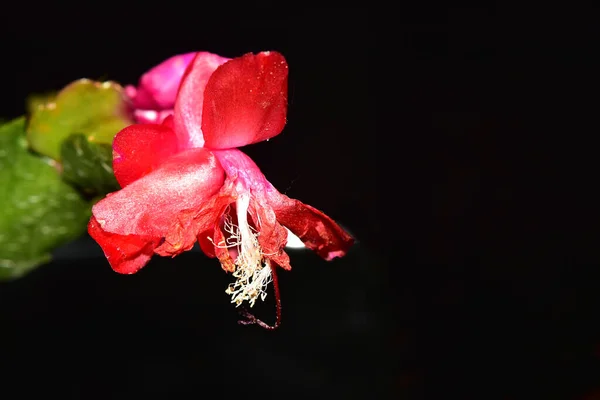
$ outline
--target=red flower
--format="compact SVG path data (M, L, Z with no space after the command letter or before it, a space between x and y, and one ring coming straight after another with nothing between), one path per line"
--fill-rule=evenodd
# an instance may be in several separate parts
M331 219L318 210L279 193L266 179L252 160L236 148L268 139L279 134L286 123L288 66L283 56L276 52L263 52L256 55L248 54L231 60L219 66L207 62L202 52L198 54L184 75L177 97L173 115L160 124L138 124L127 127L117 134L113 143L113 164L115 175L123 189L109 195L95 205L88 229L90 234L100 245L113 269L119 273L131 274L143 267L153 255L174 256L192 248L197 240L205 254L219 259L223 268L238 279L227 291L237 305L247 300L252 306L258 297L264 298L266 285L276 278L274 265L290 270L289 258L284 250L287 239L286 227L303 241L305 245L327 260L344 255L353 242L352 238Z

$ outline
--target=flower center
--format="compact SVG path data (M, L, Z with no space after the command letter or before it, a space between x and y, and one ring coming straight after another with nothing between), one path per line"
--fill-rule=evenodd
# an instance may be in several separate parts
M238 197L236 201L236 208L237 226L233 223L229 214L225 218L223 230L228 237L226 245L231 251L238 252L234 262L236 267L233 275L237 280L228 286L226 293L232 296L232 302L239 306L244 301L248 301L250 306L253 307L257 298L266 299L266 287L272 280L270 262L264 255L257 239L259 232L251 226L248 220L248 211L250 200L250 195L245 194Z

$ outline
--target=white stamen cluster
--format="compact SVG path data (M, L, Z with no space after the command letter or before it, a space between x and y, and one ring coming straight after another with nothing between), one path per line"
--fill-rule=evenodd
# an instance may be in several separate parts
M228 286L225 292L232 296L232 302L239 306L246 300L252 308L258 298L264 301L268 284L272 281L270 264L269 260L265 258L257 238L259 233L248 222L248 209L250 199L248 195L241 195L236 202L236 211L238 226L233 223L230 216L226 215L223 228L226 238L224 242L215 245L222 248L229 248L236 247L238 254L234 262L236 267L233 275L237 280Z

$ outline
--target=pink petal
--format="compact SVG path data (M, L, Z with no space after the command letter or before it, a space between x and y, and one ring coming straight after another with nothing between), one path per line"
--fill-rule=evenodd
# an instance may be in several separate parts
M174 118L175 130L180 139L180 143L187 147L202 147L204 144L204 139L201 127L205 87L212 73L222 64L230 59L206 52L199 52L189 66L182 78L174 108Z
M136 102L133 100L136 98L137 94L137 89L135 86L131 85L126 85L124 88L125 94L131 99L132 103Z
M161 110L173 108L181 80L188 66L197 54L194 52L174 56L169 58L142 75L133 101L136 109L146 109Z
M127 85L125 88L125 93L131 100L134 109L138 109L155 110L159 108L151 93L147 90L141 88L139 89L132 85Z
M238 147L266 140L279 134L286 123L288 66L284 57L279 52L262 52L256 55L250 53L232 60L217 68L210 77L204 91L203 115L201 121L206 147L216 149L225 149ZM199 100L187 99L198 104ZM197 124L200 120L196 118L193 122ZM180 93L180 98L187 95Z
M174 132L166 126L155 124L135 124L127 127L120 131L115 137L113 141L113 167L115 176L122 188L146 175L155 169L170 157L178 152L178 147L177 138Z
M212 153L202 148L188 150L172 156L157 169L137 180L120 190L111 194L93 206L92 213L100 228L106 233L124 236L130 235L143 238L161 238L162 243L154 252L161 255L175 255L190 249L193 245L199 232L208 230L217 218L210 206L214 196L222 186L225 173ZM99 244L104 247L110 245L110 241L100 239Z

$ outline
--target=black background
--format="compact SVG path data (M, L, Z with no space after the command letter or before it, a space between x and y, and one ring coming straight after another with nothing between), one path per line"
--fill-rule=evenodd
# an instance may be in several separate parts
M237 314L222 292L229 280L216 263L193 251L174 260L157 258L134 277L114 274L93 243L84 240L58 252L57 261L18 281L0 285L3 390L22 394L43 393L75 398L177 398L231 396L255 398L357 398L582 399L600 386L598 307L598 208L595 135L599 36L593 12L556 13L482 9L431 10L414 16L370 9L256 9L199 13L158 7L130 13L70 10L74 18L40 18L23 30L32 13L23 13L2 27L3 65L3 116L20 115L26 94L59 88L80 76L134 84L142 72L173 54L204 49L231 58L249 51L276 50L285 55L290 67L288 124L282 134L270 141L245 148L277 189L320 209L347 227L360 241L345 258L328 263L307 252L292 252L293 271L280 274L284 311L282 328L274 333L236 324ZM256 311L267 320L273 313L269 302Z

